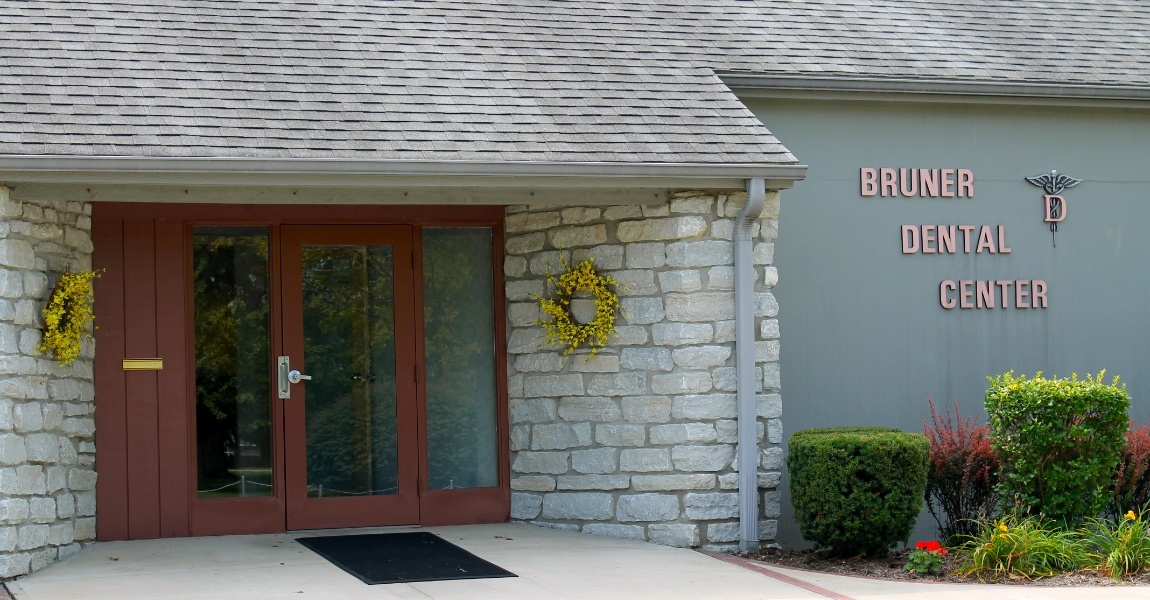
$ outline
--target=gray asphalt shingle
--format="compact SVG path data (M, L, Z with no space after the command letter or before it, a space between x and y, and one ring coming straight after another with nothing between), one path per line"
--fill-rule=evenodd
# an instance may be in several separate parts
M434 1L334 0L322 3L246 0L0 1L0 154L346 158L445 160L714 163L792 163L794 159L720 81L715 72L950 79L976 81L1150 86L1150 4L1141 0L1094 1L744 0L514 0Z

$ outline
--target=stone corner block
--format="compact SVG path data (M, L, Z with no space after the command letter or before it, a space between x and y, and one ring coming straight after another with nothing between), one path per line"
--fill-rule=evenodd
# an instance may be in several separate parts
M513 519L520 519L524 520L537 518L540 513L543 497L536 494L513 492L511 495L511 510L510 517Z

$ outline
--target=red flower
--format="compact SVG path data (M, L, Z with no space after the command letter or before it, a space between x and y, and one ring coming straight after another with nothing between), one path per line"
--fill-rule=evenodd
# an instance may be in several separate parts
M937 551L941 548L941 544L937 541L931 541L926 543L924 549L927 551L932 552Z
M920 550L922 550L926 549L927 543L926 541L920 541L916 542L916 548Z

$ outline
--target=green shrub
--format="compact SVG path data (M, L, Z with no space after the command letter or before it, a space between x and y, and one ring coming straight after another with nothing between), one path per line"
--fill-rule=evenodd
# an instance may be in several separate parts
M1015 378L1011 372L991 378L986 397L992 444L1001 461L998 488L999 495L1019 515L1042 515L1072 528L1084 518L1100 514L1110 503L1118 461L1125 445L1129 396L1116 379L1109 385L1102 383L1102 372L1095 378L1044 379L1040 371L1032 378Z
M1080 533L1063 529L1050 522L1033 517L1018 518L1006 515L1001 521L984 523L978 533L956 550L963 562L955 572L961 575L976 575L980 580L1027 579L1052 576L1063 571L1076 570L1089 565L1092 561Z
M856 427L808 430L795 433L790 442L787 465L790 473L792 501L802 537L839 555L884 555L895 543L906 542L922 508L930 446L924 436L886 428Z

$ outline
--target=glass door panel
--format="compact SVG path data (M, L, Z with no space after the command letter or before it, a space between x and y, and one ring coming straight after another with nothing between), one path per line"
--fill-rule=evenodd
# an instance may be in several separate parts
M303 246L302 251L304 361L312 379L307 385L306 417L308 497L339 497L394 494L398 491L393 252L392 246Z
M493 241L490 228L423 228L424 353L426 369L427 459L428 489L490 488L498 485L498 445L494 305Z
M288 529L418 523L415 373L414 368L414 306L411 228L399 226L283 226L281 237L284 351L292 369L308 378L287 386L290 397L284 399L287 465L287 519Z
M265 497L273 495L272 419L269 370L270 358L270 323L268 230L260 227L196 227L193 232L193 304L194 312L197 482L196 497L200 499Z

